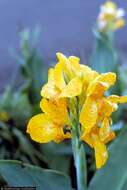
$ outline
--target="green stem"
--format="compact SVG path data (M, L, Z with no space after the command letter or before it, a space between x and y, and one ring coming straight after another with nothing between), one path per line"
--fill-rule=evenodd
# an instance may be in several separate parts
M87 174L86 161L84 147L82 143L79 139L79 138L75 129L73 127L72 136L72 146L74 158L75 165L77 178L77 190L86 190L87 188Z

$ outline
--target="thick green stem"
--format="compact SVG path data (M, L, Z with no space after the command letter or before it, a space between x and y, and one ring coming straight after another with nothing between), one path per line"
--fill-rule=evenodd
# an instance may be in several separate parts
M77 179L77 190L86 190L87 188L87 174L86 161L84 147L82 143L79 139L79 138L75 129L73 127L72 136L72 144L74 159L76 171Z

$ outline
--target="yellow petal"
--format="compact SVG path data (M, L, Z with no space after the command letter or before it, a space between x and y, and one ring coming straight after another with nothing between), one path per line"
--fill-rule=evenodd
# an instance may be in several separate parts
M63 54L59 52L57 52L56 55L59 62L61 62L61 65L63 63L64 64L68 61L67 57Z
M115 132L111 131L109 135L103 142L105 144L106 144L111 141L116 137Z
M110 123L109 122L109 118L104 118L103 123L102 121L102 125L99 131L99 136L101 141L105 143L109 142L110 141L115 138L115 134L111 129Z
M57 65L58 64L61 66L58 66L62 68L63 71L64 69L64 71L67 75L70 71L71 70L69 66L69 62L67 57L63 54L59 52L57 53L56 54L58 61Z
M50 68L52 69L49 69L48 74L48 83L43 86L41 92L41 96L49 99L51 98L55 98L58 97L58 96L60 92L58 88L56 88L54 78L54 69Z
M61 53L57 52L59 53L56 54L59 62L57 63L61 65L62 69L63 72L64 70L64 74L66 78L72 79L75 75L75 73L73 71L72 66L69 61L68 58ZM72 62L72 58L70 58L71 60ZM76 64L76 60L75 63L73 64Z
M51 117L51 120L60 125L67 125L71 122L69 122L69 118L67 108L67 104L65 99L60 99L56 101L54 101L48 100L43 98L40 103L40 106L43 112L47 114L50 119Z
M108 90L108 88L114 84L116 80L116 74L114 73L109 72L109 73L102 74L96 77L95 80L93 80L88 87L87 92L87 96L91 96L91 95L97 98L99 98L103 95L106 90Z
M96 124L91 130L89 133L86 133L86 132L83 128L82 126L82 134L80 138L82 138L80 139L84 141L93 148L94 146L95 137L93 136L98 136L99 130L99 128L97 126Z
M74 56L70 56L68 59L68 63L70 68L73 75L74 76L79 76L81 71L80 68L80 63L79 65L80 59L79 58Z
M40 143L46 143L51 141L55 139L57 135L57 129L49 118L44 114L39 114L31 118L28 124L27 129L27 133L29 133L32 139L33 140Z
M93 147L93 139L91 135L91 133L86 133L84 132L81 137L81 141L82 140L88 144L92 149Z
M104 165L108 158L108 153L106 147L104 143L100 141L100 139L98 135L93 133L92 136L93 140L93 144L95 152L96 166L98 169L102 167Z
M82 141L83 140L92 147L93 147L95 151L96 167L98 168L102 167L105 163L108 157L108 155L105 144L101 141L98 135L99 129L96 125L91 131L91 132L86 134L81 137Z
M68 60L66 56L65 56L61 53L58 52L56 55L58 59L58 62L55 67L54 72L54 78L56 87L60 89L61 91L62 89L63 88L64 88L66 84L65 78L66 72L66 65L68 64Z
M121 28L125 25L125 19L118 19L114 24L113 29L115 30Z
M91 68L85 65L80 64L80 76L79 74L77 75L81 77L84 84L88 86L88 84L92 82L98 75L99 74L95 71L91 70Z
M102 98L99 102L98 100L98 112L100 117L102 118L106 117L110 117L112 113L116 111L118 107L116 103L113 103L106 98Z
M73 65L78 67L79 66L80 58L79 58L75 56L70 56L68 59L69 63L73 66Z
M60 97L66 97L70 98L80 95L82 91L82 84L81 80L77 77L74 78L67 84L65 88L63 88L62 93L61 91Z
M86 65L80 64L80 67L82 71L84 74L89 72L93 72L91 68L90 67Z
M104 139L108 137L111 130L110 127L109 123L109 119L108 118L104 118L103 123L102 121L102 125L100 129L99 134L101 141L102 141L106 140Z
M111 101L113 103L127 103L127 96L122 96L112 95L108 97L107 96L107 100Z
M106 88L106 84L101 82L95 81L97 82L93 82L92 84L92 81L88 87L87 92L86 91L87 96L91 96L95 98L99 98L103 96L104 93Z
M102 75L98 76L97 81L101 82L106 83L107 89L106 87L106 91L110 86L114 85L114 84L116 81L116 74L111 72L107 72L109 73L100 74Z
M91 70L92 71L88 71L84 72L83 79L83 80L87 82L87 84L91 83L99 74L95 71ZM86 69L87 69L87 68L86 67Z
M61 63L57 63L59 64L56 64L54 72L54 78L56 87L60 89L61 91L65 86L66 84L64 78L64 71Z
M95 155L96 163L96 165L97 169L101 168L106 162L108 158L108 154L105 144L101 142L97 137L94 144Z
M80 122L84 128L86 133L90 131L92 127L94 127L96 125L98 114L97 104L96 101L91 98L87 98L84 104L80 114Z

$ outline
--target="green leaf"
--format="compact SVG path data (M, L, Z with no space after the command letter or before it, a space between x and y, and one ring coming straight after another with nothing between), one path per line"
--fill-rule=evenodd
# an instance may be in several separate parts
M114 124L113 123L112 130L115 131L119 131L123 128L123 124L124 124L122 120L118 122Z
M27 95L20 92L12 92L14 91L10 88L12 87L8 87L8 89L7 87L5 91L0 97L0 111L5 111L9 114L10 118L12 118L15 122L16 125L21 126L25 125L26 122L29 117L31 116L32 110L31 106L28 99Z
M29 30L26 30L22 31L20 36L21 38L20 49L21 47L21 57L18 61L20 65L20 70L23 77L25 81L23 86L22 89L24 91L28 93L29 97L30 100L32 104L37 104L40 99L40 91L46 75L45 69L43 61L36 48L36 41L38 33L38 30L36 30L32 33L31 34ZM35 42L32 44L30 44L30 37L34 37L33 38L32 40Z
M117 63L117 56L116 51L114 47L113 40L113 34L111 33L104 34L99 32L95 30L94 32L95 40L95 44L92 56L90 61L91 67L99 72L109 72L114 71Z
M70 163L70 159L72 154L72 150L69 142L69 144L68 144L64 142L63 142L59 144L57 144L52 142L50 143L44 144L40 146L41 148L44 161L46 162L49 168L57 170L65 173L69 173Z
M127 66L126 61L123 65L118 68L120 83L121 89L122 93L120 94L125 95L127 94L127 79L126 81L127 73Z
M22 162L18 161L1 160L0 163L0 174L4 179L7 183L8 185L13 186L19 186L17 187L24 186L35 186L37 190L43 190L41 189L48 190L69 190L73 189L71 187L69 178L65 175L61 173L56 171L43 169L36 166L29 165L27 164L23 164Z
M88 190L126 190L127 188L127 148L127 126L125 126L125 128L123 130L110 146L109 150L109 154L110 156L108 160L108 161L104 167L96 172L93 178L90 183L89 188Z

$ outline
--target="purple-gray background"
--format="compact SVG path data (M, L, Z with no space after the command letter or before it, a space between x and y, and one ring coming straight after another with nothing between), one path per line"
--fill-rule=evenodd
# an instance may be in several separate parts
M93 40L91 29L94 23L99 10L99 5L106 1L102 0L0 0L0 89L2 89L4 85L9 83L10 78L15 71L17 65L15 61L9 54L9 48L13 47L18 49L19 42L18 31L23 28L27 28L34 29L38 24L41 28L41 34L39 38L39 48L47 65L51 60L55 59L55 52L60 51L67 54L73 54L77 55L81 57L87 57L88 51L90 53ZM125 28L117 32L118 39L117 42L119 48L123 49L123 51L127 50L127 26ZM127 0L118 0L114 2L116 2L121 6L127 9Z

